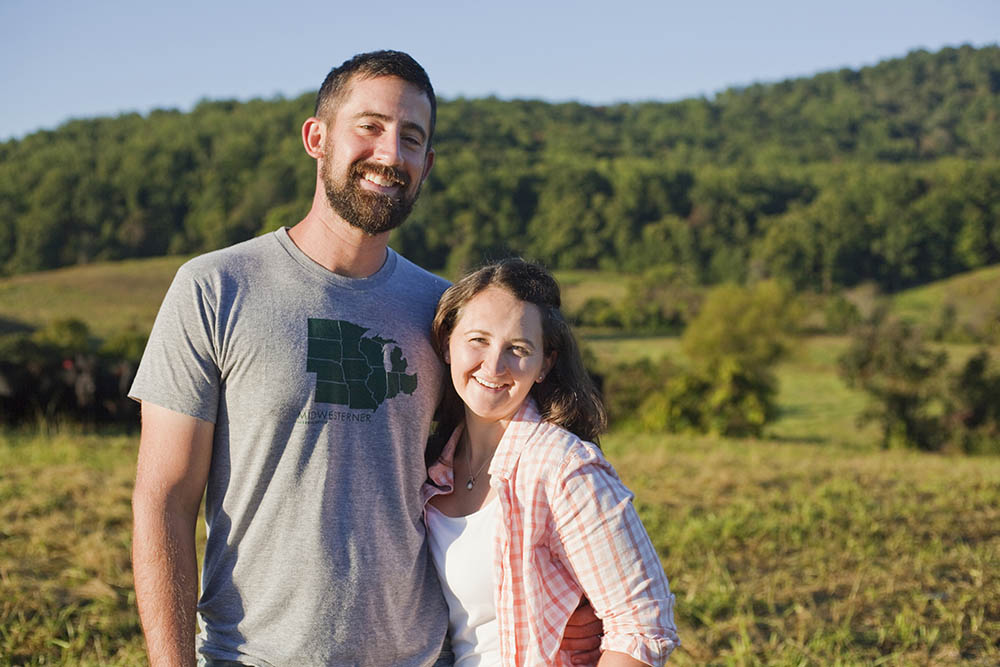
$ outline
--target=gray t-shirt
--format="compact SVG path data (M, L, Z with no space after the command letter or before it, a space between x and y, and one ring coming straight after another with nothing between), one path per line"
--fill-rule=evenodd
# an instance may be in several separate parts
M179 269L158 315L129 396L215 423L214 445L205 501L209 531L202 574L199 650L208 655L260 665L429 665L437 657L447 628L447 609L426 548L419 489L425 478L423 452L442 381L442 368L429 342L429 328L437 300L448 284L389 250L384 267L367 279L349 279L329 272L305 256L283 230L193 259Z

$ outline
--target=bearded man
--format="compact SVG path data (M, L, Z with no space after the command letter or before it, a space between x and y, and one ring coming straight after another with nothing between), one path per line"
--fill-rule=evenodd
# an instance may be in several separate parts
M426 550L420 487L426 476L423 453L444 374L429 341L430 320L446 283L387 248L389 232L404 221L432 167L436 98L424 69L405 53L383 51L357 55L329 73L318 94L315 115L304 121L302 137L306 152L318 162L311 211L295 226L195 258L180 268L161 306L130 395L142 403L142 430L133 503L134 524L133 561L137 599L151 665L283 665L446 665L447 608ZM563 647L587 649L578 658L586 662L596 657L592 614L574 620L582 641L566 640ZM199 598L194 529L203 492L208 530Z

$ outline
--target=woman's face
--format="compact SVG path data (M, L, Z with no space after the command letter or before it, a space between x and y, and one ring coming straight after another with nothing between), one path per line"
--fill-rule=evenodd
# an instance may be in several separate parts
M489 286L469 300L462 309L449 339L446 357L454 387L465 404L467 421L477 419L487 422L507 421L514 415L528 395L531 388L551 367L550 360L544 356L541 312L536 305L522 301L504 289Z

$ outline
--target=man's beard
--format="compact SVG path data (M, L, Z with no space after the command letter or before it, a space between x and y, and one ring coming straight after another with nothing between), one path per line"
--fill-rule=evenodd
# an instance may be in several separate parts
M420 190L419 186L410 197L407 192L410 182L407 175L401 170L376 163L359 160L351 164L347 171L346 180L342 183L335 183L329 172L329 162L324 160L320 171L329 204L338 215L350 224L372 236L389 231L401 225L411 211ZM401 183L399 198L372 191L364 190L359 186L358 181L367 171Z

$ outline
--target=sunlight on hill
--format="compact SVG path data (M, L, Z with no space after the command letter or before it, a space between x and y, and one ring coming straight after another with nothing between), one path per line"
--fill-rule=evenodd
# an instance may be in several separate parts
M177 269L188 257L163 257L149 259L91 264L0 279L0 320L8 330L19 323L35 329L58 319L76 318L86 322L93 334L101 338L132 327L146 334L151 327L164 295Z

